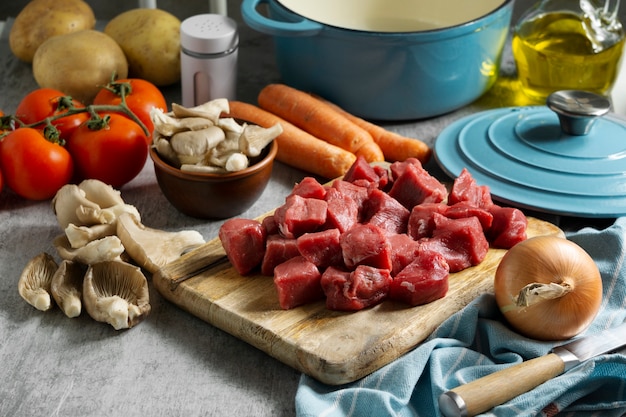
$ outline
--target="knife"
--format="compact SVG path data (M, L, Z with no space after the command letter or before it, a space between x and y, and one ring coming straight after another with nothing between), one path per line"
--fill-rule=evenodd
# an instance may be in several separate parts
M586 360L602 354L608 353L626 345L626 322L616 327L593 335L580 338L566 344L553 348L549 354L520 363L460 386L444 393L439 398L439 407L442 414L446 417L472 417L510 400L571 369Z

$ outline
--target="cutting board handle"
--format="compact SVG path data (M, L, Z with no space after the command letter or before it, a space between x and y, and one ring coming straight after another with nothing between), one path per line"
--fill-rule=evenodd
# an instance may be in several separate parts
M180 283L228 261L225 251L219 239L214 239L202 245L183 255L175 261L160 269L155 275L154 279L161 281L166 281L170 290L174 291Z

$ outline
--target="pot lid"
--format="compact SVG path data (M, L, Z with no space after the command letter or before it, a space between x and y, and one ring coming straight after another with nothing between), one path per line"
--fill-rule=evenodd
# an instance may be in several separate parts
M435 142L434 155L437 162L448 175L456 178L465 167L479 184L489 186L494 199L504 203L541 212L579 217L612 218L626 215L626 121L607 113L611 103L602 96L580 91L560 91L550 96L546 106L513 107L490 110L465 117L453 123L444 129Z

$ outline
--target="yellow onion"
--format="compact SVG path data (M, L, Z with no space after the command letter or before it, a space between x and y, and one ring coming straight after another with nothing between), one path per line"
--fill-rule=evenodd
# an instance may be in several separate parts
M495 273L494 290L496 301L501 311L511 327L524 336L541 340L565 340L578 334L589 326L599 311L602 299L602 282L600 273L595 263L588 253L575 243L564 238L549 236L538 236L519 243L509 250L502 259Z

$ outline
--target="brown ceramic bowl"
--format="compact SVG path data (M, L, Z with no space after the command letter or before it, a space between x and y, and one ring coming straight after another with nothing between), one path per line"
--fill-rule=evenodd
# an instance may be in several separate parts
M197 218L211 218L220 219L232 217L243 212L253 205L263 192L269 182L277 149L277 141L273 141L263 151L260 156L252 159L249 167L241 171L227 174L218 174L186 172L174 167L161 159L154 148L150 148L150 156L153 161L157 181L164 195L173 206L181 212L189 216Z

